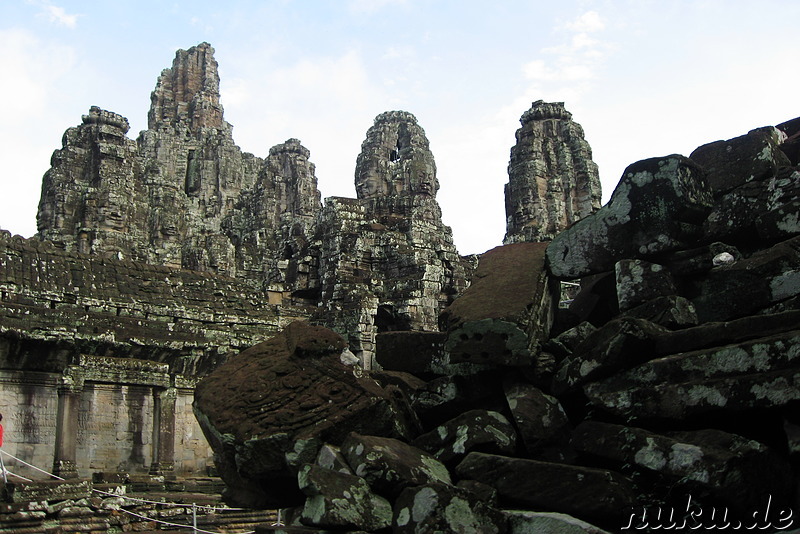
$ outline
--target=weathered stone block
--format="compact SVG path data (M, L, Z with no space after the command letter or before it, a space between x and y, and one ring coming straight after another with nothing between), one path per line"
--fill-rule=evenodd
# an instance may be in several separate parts
M568 443L571 425L561 405L557 399L543 392L534 386L518 382L508 382L504 388L507 401L522 440L529 454L541 453L543 448L552 446L560 448Z
M451 484L451 478L445 466L428 453L396 439L362 435L352 432L342 444L342 453L355 474L365 479L376 493L396 498L405 487L433 483Z
M664 328L644 320L626 317L622 317L608 323L590 335L579 346L572 355L563 361L553 379L553 393L558 396L574 390L584 384L610 375L622 369L632 367L651 357L655 338L668 331Z
M555 534L609 534L608 532L574 517L564 514L548 512L539 512L515 510L504 510L503 512L508 521L508 534L550 533Z
M791 471L788 464L764 445L737 435L713 429L659 434L640 428L584 420L574 431L572 444L579 451L610 462L614 465L626 464L644 472L655 473L662 477L669 490L674 493L684 492L698 498L709 497L732 506L748 509L760 505L765 495L774 495L776 505L787 505L792 483Z
M676 294L675 284L670 273L661 265L640 260L622 260L616 263L615 268L617 295L620 311L624 312L645 302L663 296Z
M560 359L562 359L572 354L579 344L598 328L585 320L576 326L567 330L556 336L549 339L544 347L544 349L552 353Z
M86 480L72 481L65 481L49 480L51 481L27 482L8 482L4 487L3 492L7 501L13 503L20 503L34 501L75 501L90 497L92 492L92 483Z
M447 333L431 332L419 332L404 331L400 332L387 332L379 333L376 337L376 361L383 369L391 371L400 371L418 374L431 373L433 368L440 367L443 359L444 344L447 337Z
M698 282L696 290L699 295L692 300L701 322L724 321L752 314L775 303L800 295L800 235L758 252L748 258L715 268L708 275Z
M411 395L412 406L424 424L425 428L433 428L477 406L494 411L502 411L506 405L502 390L502 373L496 372L486 372L478 374L463 376L443 376L428 382L425 386L418 389Z
M583 219L554 238L547 250L547 258L550 271L557 279L570 280L596 273L612 270L615 263L622 258L641 258L682 248L696 239L699 225L711 209L711 195L705 181L704 172L692 161L682 156L673 155L640 161L629 166L607 204L594 214Z
M624 477L612 471L472 452L455 469L459 477L479 480L496 488L504 507L520 506L537 510L559 512L590 520L594 518L617 518L626 507L634 504L636 496L630 482Z
M786 135L774 127L766 127L753 130L742 136L724 141L712 142L697 148L690 154L690 158L706 170L708 184L716 196L753 180L759 180L774 174L779 167L790 165L790 161L778 146L786 139Z
M679 329L697 325L699 321L693 303L684 297L673 295L656 298L628 310L624 313L628 317L642 319L670 329Z
M398 399L385 391L376 382L357 373L340 361L340 355L345 346L345 340L330 330L297 321L271 339L237 355L199 383L196 390L194 408L203 432L214 450L217 466L233 501L252 506L280 506L297 504L299 495L296 484L296 470L303 461L313 462L322 443L340 444L349 432L355 430L393 436L405 436L410 431L400 423L402 410L396 409Z
M320 527L378 530L390 526L392 519L392 507L386 499L372 493L366 481L362 478L312 465L306 465L298 473L298 485L307 497L300 519L302 523L309 526Z
M394 508L393 532L400 534L413 534L445 532L450 533L465 532L487 534L502 534L506 532L505 518L501 513L485 503L469 492L453 486L438 484L428 484L405 489L396 500Z
M531 364L540 350L540 346L548 337L558 299L557 285L550 280L544 266L546 243L519 243L496 248L481 255L476 275L467 291L442 313L439 323L449 332L445 348L448 364L466 364L514 366Z
M699 350L655 359L599 382L586 385L583 390L593 404L617 415L630 419L644 419L653 418L679 420L692 415L721 411L784 406L800 398L800 331L796 330L728 346Z
M500 413L479 409L467 412L414 439L411 444L431 454L440 461L446 463L451 462L464 456L469 452L474 450L502 454L513 454L517 441L516 431L509 421Z

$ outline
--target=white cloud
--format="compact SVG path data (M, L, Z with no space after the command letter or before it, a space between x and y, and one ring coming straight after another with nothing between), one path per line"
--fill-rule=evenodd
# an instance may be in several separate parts
M565 24L564 27L571 31L582 33L588 33L602 31L605 27L605 23L602 17L595 11L588 11L574 20Z
M36 0L29 0L28 3L40 7L41 11L39 16L47 18L52 23L72 29L76 28L77 26L78 19L80 15L74 14L68 14L64 8L52 4L45 0L38 1Z
M562 35L562 43L540 49L540 57L521 66L525 79L532 81L534 85L527 88L526 95L535 91L541 94L545 91L578 97L589 85L575 86L575 82L588 82L596 78L613 46L599 38L593 37L589 33L601 32L605 27L603 20L596 11L588 11L573 21L556 28L556 35ZM566 101L566 96L557 97L558 101Z

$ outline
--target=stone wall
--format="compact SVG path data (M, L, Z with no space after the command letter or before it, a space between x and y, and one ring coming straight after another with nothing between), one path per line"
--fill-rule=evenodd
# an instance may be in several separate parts
M232 353L266 339L288 322L311 315L309 308L271 305L263 302L269 298L238 279L68 251L35 239L28 240L0 231L0 413L4 413L5 450L27 462L65 476L89 476L92 471L174 471L180 473L204 473L211 464L211 453L193 415L191 405L196 378L210 372ZM15 464L11 470L27 477L42 475ZM159 427L158 417L170 423L166 429Z

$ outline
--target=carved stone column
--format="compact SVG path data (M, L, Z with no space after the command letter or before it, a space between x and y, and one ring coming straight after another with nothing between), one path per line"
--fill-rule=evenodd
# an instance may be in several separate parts
M83 390L83 380L75 381L66 376L58 388L58 407L53 470L54 474L65 479L78 478L77 461L76 454L77 450L78 416L81 394Z
M175 430L175 415L177 391L174 387L164 388L154 388L153 454L153 458L149 473L159 475L174 472Z

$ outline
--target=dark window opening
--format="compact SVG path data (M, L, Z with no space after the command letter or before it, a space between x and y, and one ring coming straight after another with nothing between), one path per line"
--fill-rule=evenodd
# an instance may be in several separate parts
M390 305L380 305L377 310L376 314L374 318L374 322L378 332L401 331L406 331L411 330L410 320L408 316L399 313Z
M200 162L195 150L189 150L187 158L187 162L185 178L185 194L190 195L198 192L201 186L200 167Z

